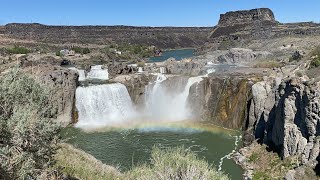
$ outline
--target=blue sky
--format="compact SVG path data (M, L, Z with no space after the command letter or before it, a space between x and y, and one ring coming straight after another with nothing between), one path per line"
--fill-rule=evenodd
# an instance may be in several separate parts
M126 25L149 26L213 26L217 24L220 14L229 11L262 7L266 7L271 8L274 12L278 21L283 22L294 22L309 21L320 22L320 0L1 0L0 4L1 8L0 15L0 24L4 24L14 22L20 22L27 23L36 22L51 25Z

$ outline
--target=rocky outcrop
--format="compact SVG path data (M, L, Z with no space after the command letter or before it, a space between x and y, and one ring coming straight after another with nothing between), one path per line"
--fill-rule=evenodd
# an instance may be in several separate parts
M225 14L220 15L220 19L218 25L214 27L214 28L210 35L209 41L220 44L220 46L227 46L226 48L235 44L250 40L282 37L289 36L320 35L320 25L315 23L294 23L284 24L280 23L275 20L273 12L270 9L262 8L259 9L255 9L242 11L228 12Z
M266 21L272 22L276 22L273 12L270 9L266 8L258 8L260 9L256 9L241 11L227 12L226 14L222 14L220 15L220 19L218 25L221 26L232 26L236 24L249 24L257 22Z
M268 52L260 51L254 51L250 49L238 48L231 48L228 53L224 55L222 55L218 57L218 61L219 63L236 64L243 64L250 63L256 60L261 59L265 59L271 56L272 56L272 54Z
M108 65L108 68L109 78L113 78L117 76L118 75L122 75L131 74L136 72L139 70L135 67L129 66L127 64L121 63L112 63Z
M320 109L319 86L316 84L311 85L303 82L301 78L291 78L284 80L278 78L266 80L267 79L252 86L252 97L249 102L249 106L246 127L247 133L251 133L253 137L263 143L267 144L272 148L277 151L282 158L286 158L292 156L299 156L302 164L311 164L315 166L317 157L319 156L320 114Z
M65 126L73 122L75 97L75 92L77 87L78 79L78 74L74 71L73 71L55 66L42 64L36 66L28 67L24 67L25 71L36 77L36 79L47 86L50 93L50 101L52 108L50 117L55 118Z
M234 76L226 77L221 77L217 76L215 77L210 77L206 78L198 84L193 85L190 90L188 101L190 102L192 110L195 115L203 120L212 122L217 125L225 127L225 128L238 129L242 127L243 121L245 116L247 97L248 99L249 95L251 84L248 77Z
M220 15L220 19L218 24L211 33L210 38L212 40L218 42L229 40L239 40L243 38L247 38L246 39L255 37L260 38L265 37L263 38L269 37L273 27L274 27L278 24L275 20L273 12L269 9L253 9L248 11L241 11L229 12L225 14Z
M171 74L190 75L197 75L201 72L201 68L205 65L201 62L190 59L183 60L181 61L177 61L173 58L169 58L168 60L164 62L164 66L167 73Z
M155 78L153 75L137 74L132 74L130 75L120 75L116 77L111 81L116 82L118 82L124 84L126 87L133 103L139 107L137 108L140 108L144 106L145 100L146 86L149 85L149 82L153 82Z

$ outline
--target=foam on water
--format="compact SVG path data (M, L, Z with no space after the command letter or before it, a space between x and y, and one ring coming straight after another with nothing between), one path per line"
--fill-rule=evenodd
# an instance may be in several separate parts
M234 146L235 144L233 151L228 154L222 157L220 160L218 168L218 171L221 171L222 170L222 166L225 159L231 159L233 154L235 153L238 147L238 144L242 137L243 136L234 136L235 140Z

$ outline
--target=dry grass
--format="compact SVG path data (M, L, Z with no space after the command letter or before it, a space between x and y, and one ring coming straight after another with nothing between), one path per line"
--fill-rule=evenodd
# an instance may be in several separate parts
M273 60L269 61L261 61L256 63L253 67L258 68L278 68L283 66L280 62Z
M97 160L92 156L80 150L76 149L72 146L67 144L61 144L61 148L58 152L55 158L57 162L56 166L63 168L63 173L70 176L83 180L108 180L119 179L120 175L121 175L119 171L115 168L104 164L100 161Z
M253 180L268 179L283 179L283 178L289 170L296 169L299 165L299 161L298 157L294 156L286 159L285 160L281 160L277 154L273 152L269 152L268 153L267 148L264 144L262 146L257 143L253 143L245 154L248 160L249 166L253 167L254 169L254 173ZM311 177L315 177L315 174L316 173L312 172L305 176ZM307 169L309 168L304 168Z
M168 180L172 179L187 180L194 180L198 179L209 180L225 180L230 179L221 172L220 173L205 161L197 158L195 154L181 147L164 150L160 150L159 148L154 148L152 152L151 165L140 165L125 173L121 173L116 169L110 166L108 166L97 160L93 156L89 155L82 151L78 150L67 144L62 144L60 149L55 157L57 161L57 167L63 167L62 172L70 177L72 177L83 180Z

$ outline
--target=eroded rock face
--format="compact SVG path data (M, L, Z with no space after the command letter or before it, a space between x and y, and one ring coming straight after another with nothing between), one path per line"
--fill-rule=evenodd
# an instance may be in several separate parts
M77 87L78 79L78 74L74 71L63 68L56 66L42 64L37 66L31 67L25 67L25 71L36 77L37 80L44 84L49 88L50 92L50 101L53 106L51 113L51 118L55 118L65 126L73 122L73 117L75 97L75 92Z
M319 137L320 133L319 129L320 119L320 106L319 87L315 85L306 85L298 78L290 78L292 79L283 80L280 84L278 80L259 82L252 86L252 98L250 101L250 107L248 113L248 117L246 129L254 134L255 138L275 148L279 153L282 158L286 158L290 156L299 156L303 164L314 162L319 155Z
M270 9L262 8L259 9L255 9L242 11L228 12L225 14L220 15L220 20L217 26L215 26L209 37L210 42L218 43L221 49L234 47L242 44L250 40L257 40L275 38L290 36L296 36L298 37L308 35L320 35L320 25L316 23L290 23L286 24L277 22L275 19L273 12Z
M203 120L213 122L213 123L227 128L238 129L242 127L244 117L247 103L247 99L249 95L251 85L250 84L248 78L244 77L234 77L212 77L206 78L198 84L194 84L191 88L188 100L194 114L199 117Z
M275 22L275 18L273 13L270 9L266 8L258 8L260 9L255 9L243 11L241 11L227 12L226 14L222 14L220 15L219 26L231 26L237 24L245 24L254 23L258 21L266 21Z
M205 65L200 62L186 59L188 60L177 61L173 58L171 58L164 62L164 63L166 70L167 73L171 74L190 75L197 75L200 73L201 69L201 68Z
M262 51L254 51L250 49L238 48L231 48L228 53L224 55L222 55L218 57L218 61L219 63L236 64L243 64L252 62L258 59L264 59L272 55L271 53Z
M129 94L133 103L140 107L144 105L145 100L146 86L155 79L155 77L151 75L147 75L141 74L142 75L135 74L131 74L133 75L120 75L113 79L114 82L118 82L124 84L127 88Z

